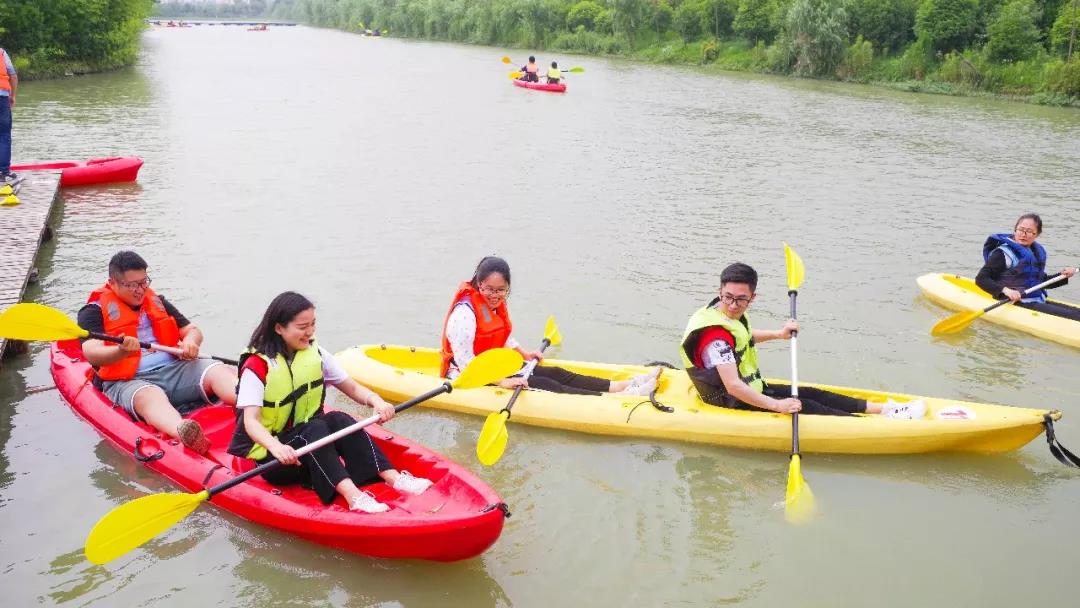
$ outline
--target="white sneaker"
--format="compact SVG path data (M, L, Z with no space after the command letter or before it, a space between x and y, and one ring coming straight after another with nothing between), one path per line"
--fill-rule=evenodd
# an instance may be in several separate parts
M643 382L639 382L636 378L631 380L630 384L617 394L641 396L648 396L652 391L656 389L656 379L650 376Z
M413 495L420 495L434 484L428 479L414 477L407 471L400 471L392 486L396 490Z
M903 403L897 403L889 399L883 409L882 414L888 417L896 419L920 419L925 417L926 409L925 402L920 399L910 401Z
M660 375L662 370L659 366L645 373L635 376L631 378L631 383L642 384L650 380L655 383Z
M368 513L377 513L389 511L389 508L386 504L378 502L370 492L362 490L360 495L354 498L350 506L350 510L355 511L362 511Z

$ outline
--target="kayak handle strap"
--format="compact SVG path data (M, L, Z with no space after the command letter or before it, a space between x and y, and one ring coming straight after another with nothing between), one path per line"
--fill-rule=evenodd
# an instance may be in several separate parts
M1067 466L1080 468L1080 458L1067 449L1057 440L1053 425L1052 415L1048 412L1044 417L1043 423L1045 428L1045 432L1048 445L1051 452L1058 461Z

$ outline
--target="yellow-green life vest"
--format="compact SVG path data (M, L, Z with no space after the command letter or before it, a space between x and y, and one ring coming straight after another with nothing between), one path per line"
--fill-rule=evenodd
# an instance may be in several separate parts
M313 341L308 348L297 352L290 363L282 354L272 359L261 353L251 353L267 362L268 366L262 407L260 411L260 420L264 427L276 436L288 426L295 426L306 422L321 412L325 395L325 390L321 356L317 346ZM259 461L269 455L265 447L255 443L246 456Z
M557 68L549 68L547 74L547 78L552 79L561 79L561 70Z
M710 327L721 327L728 331L735 339L735 358L739 375L745 383L759 393L764 392L765 384L760 374L756 350L752 336L752 330L749 320L745 315L739 320L732 319L714 307L715 301L696 311L691 317L684 332L680 353L685 369L690 370L694 365L694 359L702 331Z

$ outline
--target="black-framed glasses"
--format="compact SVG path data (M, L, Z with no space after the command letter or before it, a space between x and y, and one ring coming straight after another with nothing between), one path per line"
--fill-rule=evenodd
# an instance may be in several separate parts
M506 296L509 292L509 287L499 288L493 288L485 286L480 286L479 291L483 294L489 296Z
M148 288L152 281L150 277L146 277L139 281L133 281L129 282L117 281L118 285L126 289L133 290L140 288L144 289Z
M720 302L726 305L734 304L738 306L747 306L751 301L753 297L741 296L733 296L726 294L721 294L719 298Z
M1036 235L1038 234L1037 230L1026 228L1017 228L1014 230L1018 233L1026 235Z

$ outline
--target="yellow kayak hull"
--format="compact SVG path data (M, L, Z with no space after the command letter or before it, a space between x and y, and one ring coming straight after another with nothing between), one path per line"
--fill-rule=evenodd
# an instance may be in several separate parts
M1031 334L1044 339L1080 348L1080 322L1011 305L1004 305L984 314L979 318L1004 326ZM983 309L997 302L994 298L977 286L974 280L962 276L940 273L932 273L917 277L917 283L924 294L932 301L951 310L962 311L971 311ZM1079 306L1069 302L1052 299L1048 301L1074 307Z
M534 390L523 391L512 409L511 424L524 424L596 434L678 440L785 453L791 449L791 418L785 415L728 409L702 403L684 370L664 370L656 396L658 401L674 409L673 413L660 412L644 397L608 394L597 396L566 395ZM930 398L925 398L927 417L916 420L899 420L876 416L804 416L800 418L800 449L805 453L898 454L956 451L992 453L1019 449L1043 432L1043 416L1060 419L1060 412ZM440 357L436 349L385 345L360 345L335 354L350 376L390 401L399 402L435 388L443 381L438 376ZM423 403L427 406L484 417L506 406L512 391L493 386L444 394ZM561 366L576 372L619 380L647 371L643 366L545 360L545 364ZM872 401L896 400L905 401L916 397L902 394L808 384ZM937 419L936 412L959 405L975 415L970 420Z

